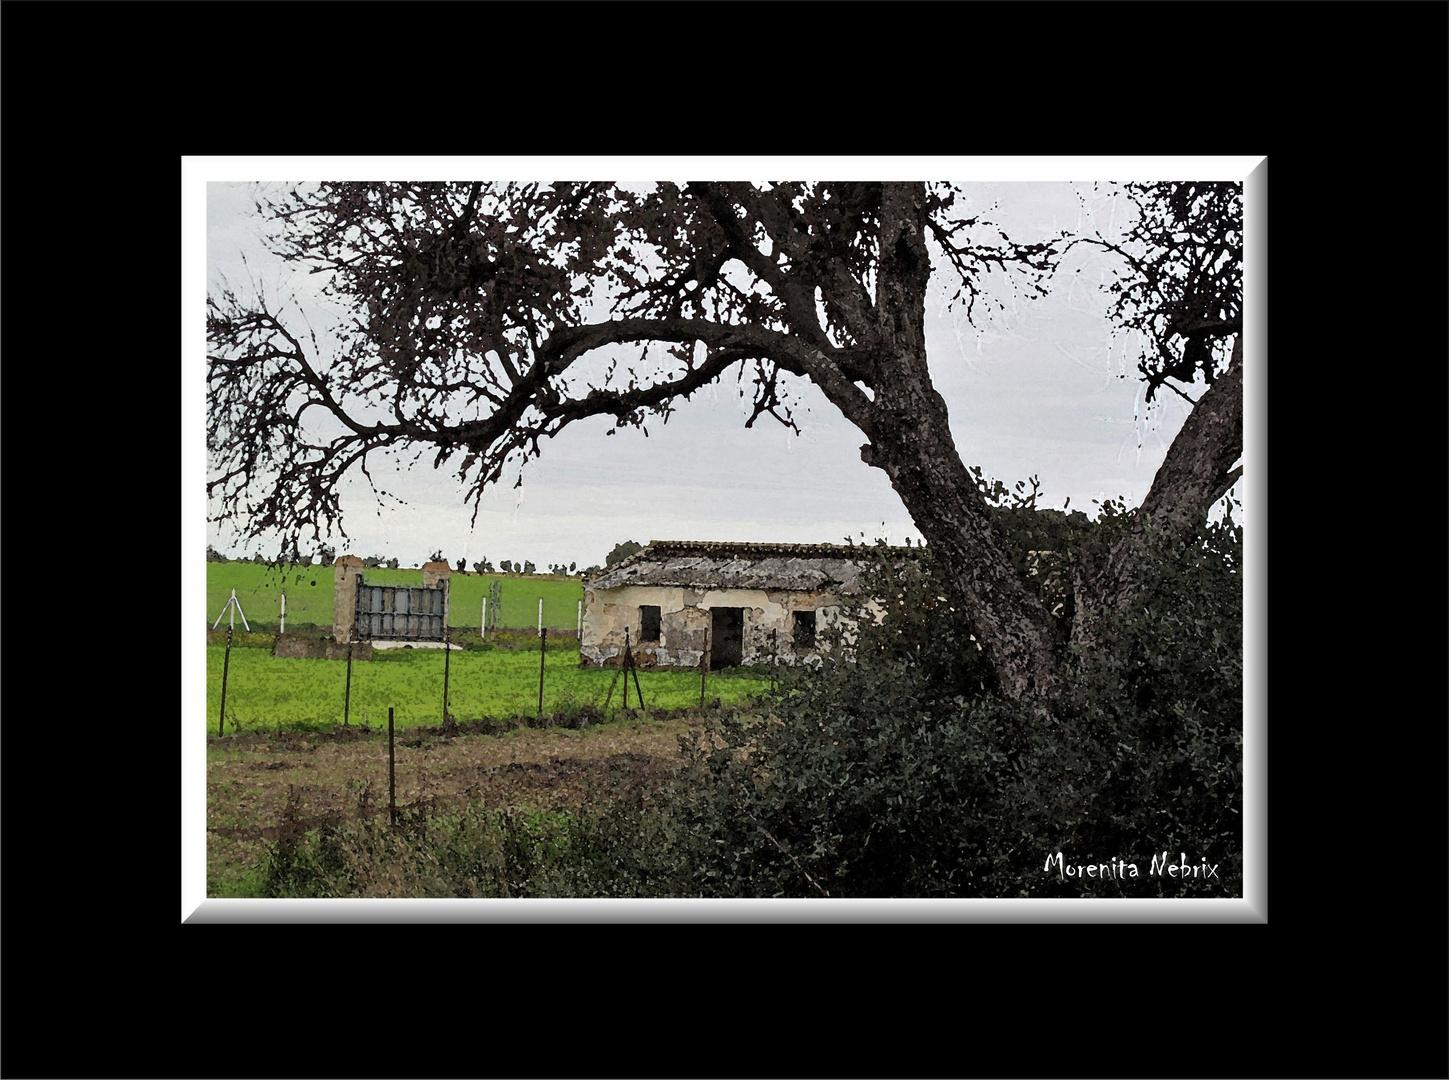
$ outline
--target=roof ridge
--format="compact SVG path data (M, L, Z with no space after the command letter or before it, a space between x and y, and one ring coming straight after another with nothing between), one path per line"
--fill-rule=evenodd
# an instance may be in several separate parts
M712 550L739 552L767 550L777 550L797 552L867 552L880 549L880 545L870 544L803 543L799 542L679 540L651 540L641 551L628 557L632 560L650 549L661 551L672 549L679 550ZM886 550L918 550L917 546L885 545Z
M588 587L609 589L632 585L661 585L689 587L815 589L844 587L848 593L855 588L854 579L882 554L892 561L924 555L925 547L898 547L882 545L776 543L752 541L685 541L651 540L645 547L585 580Z

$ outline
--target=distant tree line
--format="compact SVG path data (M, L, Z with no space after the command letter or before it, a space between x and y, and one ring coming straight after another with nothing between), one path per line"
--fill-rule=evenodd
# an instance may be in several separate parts
M496 566L492 560L485 557L470 563L463 556L455 560L446 560L440 548L429 555L429 562L450 562L457 573L473 572L477 574L494 573L533 575L539 572L534 561L503 559ZM577 562L561 563L548 564L547 573L558 576L586 576L601 569L597 564L580 570ZM259 553L232 560L208 543L206 557L208 562L224 563L234 561L264 564L275 562ZM626 541L614 547L607 558L606 565L611 566L621 559L643 548L635 541ZM399 569L399 560L395 557L385 558L376 554L363 557L363 568L386 567L390 569ZM326 566L335 564L336 550L324 545L318 551L320 565Z

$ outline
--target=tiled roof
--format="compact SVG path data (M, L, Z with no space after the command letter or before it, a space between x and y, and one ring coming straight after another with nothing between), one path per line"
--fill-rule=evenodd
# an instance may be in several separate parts
M830 544L744 543L698 541L652 541L649 545L585 582L593 590L639 585L700 588L734 588L827 591L846 596L855 590L864 555L879 549ZM890 552L905 552L917 549L891 548Z

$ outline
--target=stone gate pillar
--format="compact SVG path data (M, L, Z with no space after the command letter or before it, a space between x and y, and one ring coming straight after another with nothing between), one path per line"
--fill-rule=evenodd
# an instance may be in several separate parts
M346 643L353 628L355 620L357 582L363 566L363 560L358 556L345 555L336 559L334 575L334 619L333 638L336 643Z
M445 561L430 561L423 565L423 587L428 588L436 588L441 586L443 590L443 624L445 632L449 626L449 609L451 566Z

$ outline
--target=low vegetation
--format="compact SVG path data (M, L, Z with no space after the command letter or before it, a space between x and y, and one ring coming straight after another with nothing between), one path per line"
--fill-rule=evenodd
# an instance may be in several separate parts
M635 713L601 724L578 717L548 717L542 727L503 721L466 723L447 735L438 727L413 727L396 738L396 796L401 827L394 833L388 814L388 751L385 731L335 728L329 731L256 731L207 740L207 895L215 897L302 895L408 896L532 895L537 892L536 867L561 851L546 838L579 830L610 807L646 808L681 762L680 743L702 727L701 714ZM462 858L469 843L477 849L472 863Z

